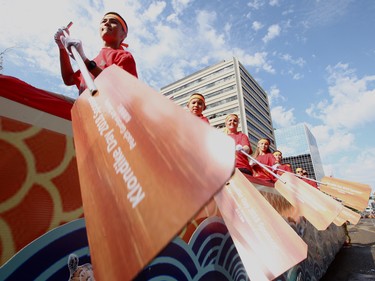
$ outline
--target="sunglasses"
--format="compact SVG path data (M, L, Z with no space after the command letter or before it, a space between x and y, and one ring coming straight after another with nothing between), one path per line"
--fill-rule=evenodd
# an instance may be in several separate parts
M295 171L298 173L303 173L303 171Z

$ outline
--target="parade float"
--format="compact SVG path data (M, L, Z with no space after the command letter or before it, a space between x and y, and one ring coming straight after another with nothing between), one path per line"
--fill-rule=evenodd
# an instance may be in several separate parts
M348 220L357 221L357 215L342 203L352 202L353 196L339 200L340 192L334 197L300 183L296 177L284 174L275 185L243 175L233 167L235 149L226 137L203 122L191 127L196 120L172 102L115 68L111 68L97 78L98 93L85 92L75 101L64 96L38 89L13 77L0 75L0 149L1 153L0 176L1 187L0 198L0 280L254 280L320 280L345 241L344 223ZM209 151L213 142L229 149L229 154L217 158L218 150ZM160 137L172 129L176 138L166 140ZM176 116L167 127L160 127L161 121ZM121 77L121 83L114 88L109 80ZM199 150L196 157L187 152L194 148ZM117 88L128 88L119 94ZM200 149L196 147L198 142L203 143ZM162 108L162 113L154 109L158 107ZM178 129L183 123L186 127Z

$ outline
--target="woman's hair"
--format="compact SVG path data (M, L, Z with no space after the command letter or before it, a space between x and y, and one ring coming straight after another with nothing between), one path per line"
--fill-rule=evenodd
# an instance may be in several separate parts
M255 158L260 154L260 150L258 144L259 146L259 142L263 140L264 142L264 140L268 142L269 146L271 142L270 141L268 138L262 138L258 141L257 146L254 152L253 157ZM271 151L269 147L268 147L267 151L264 153L271 153Z
M228 114L225 119L225 126L223 130L226 134L229 134L230 132L226 126L226 124L229 118L231 117L235 117L239 123L239 118L237 114L231 113L232 114Z

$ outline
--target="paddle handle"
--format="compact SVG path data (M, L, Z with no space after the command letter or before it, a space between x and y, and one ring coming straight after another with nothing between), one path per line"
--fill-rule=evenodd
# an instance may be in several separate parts
M93 95L97 92L97 88L82 58L79 53L75 47L76 46L71 46L71 50L73 55L73 57L77 63L80 70L82 74L84 80L86 84L92 95ZM68 30L72 25L73 24L71 21L67 26ZM64 32L65 33L65 37L69 37L69 35L68 34Z
M276 168L273 170L280 171L286 173L288 173L296 176L297 177L302 179L303 178L309 179L310 180L319 184L327 185L328 184L312 179L313 178L304 177L294 173L286 171L281 169ZM271 168L270 166L266 165L265 165L266 167Z
M76 61L81 72L88 89L89 89L92 95L93 95L97 92L97 88L84 62L76 48L73 45L71 48L73 56Z

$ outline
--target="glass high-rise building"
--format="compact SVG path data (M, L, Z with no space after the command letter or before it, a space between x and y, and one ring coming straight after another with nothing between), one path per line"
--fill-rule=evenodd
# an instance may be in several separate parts
M194 73L188 76L162 88L160 93L173 100L178 104L185 107L191 94L197 92L205 96L207 109L202 113L209 119L211 125L219 128L223 128L226 115L230 113L236 113L240 119L239 130L248 135L253 149L260 138L269 138L271 142L271 149L275 149L275 140L267 94L265 92L244 67L235 57L231 59L223 61Z
M291 164L294 171L298 167L305 169L308 173L308 177L318 180L325 176L316 139L306 125L302 123L294 126L278 129L275 130L275 134L277 147L283 154L284 162Z

